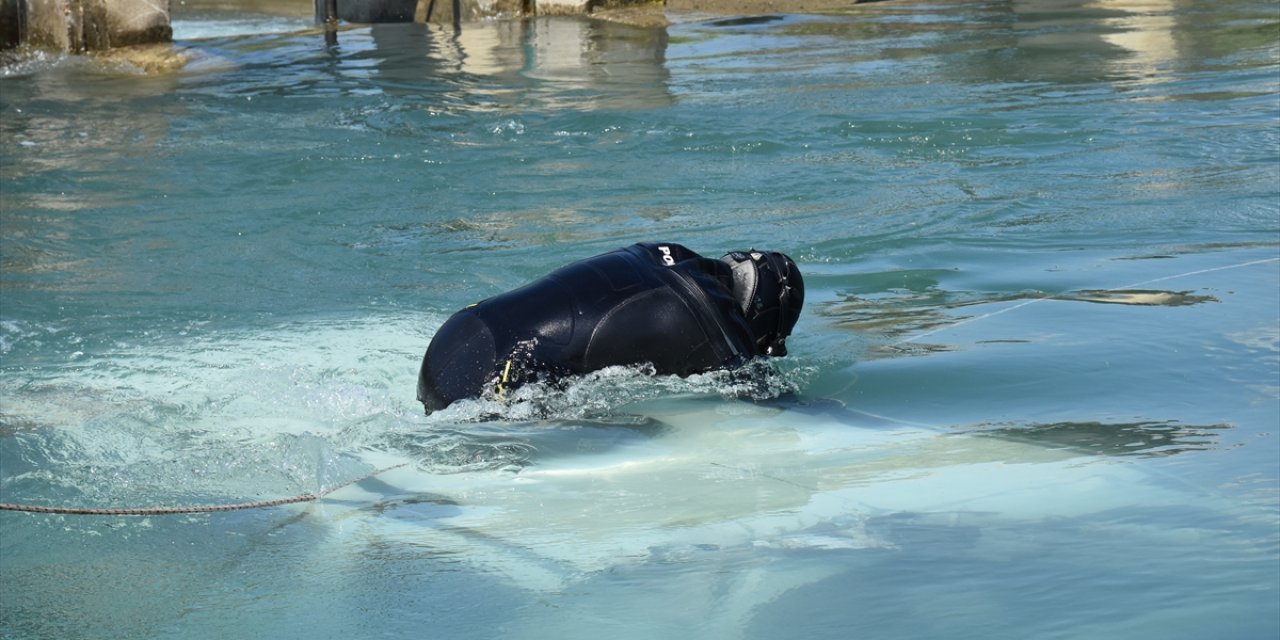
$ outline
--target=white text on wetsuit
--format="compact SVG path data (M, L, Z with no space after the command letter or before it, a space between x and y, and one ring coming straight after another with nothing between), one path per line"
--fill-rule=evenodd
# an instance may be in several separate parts
M667 266L675 266L675 261L668 246L660 245L658 248L662 255L661 261Z

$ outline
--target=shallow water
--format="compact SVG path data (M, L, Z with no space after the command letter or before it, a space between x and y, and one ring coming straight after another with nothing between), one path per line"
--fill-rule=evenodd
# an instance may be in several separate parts
M836 15L688 22L657 31L566 18L467 25L457 32L407 24L343 29L330 44L298 18L205 9L175 16L175 35L193 60L181 73L145 76L120 63L44 56L5 69L0 81L0 371L0 501L59 506L158 506L267 500L329 489L386 466L409 463L304 505L208 515L100 518L0 512L0 635L7 637L134 637L767 638L812 637L1262 638L1280 635L1280 23L1271 2L879 2ZM456 309L574 260L647 238L677 241L707 254L756 245L789 252L805 272L808 304L789 349L757 387L720 374L668 380L630 369L600 372L557 392L526 387L510 405L471 401L427 417L413 398L417 364L436 327Z

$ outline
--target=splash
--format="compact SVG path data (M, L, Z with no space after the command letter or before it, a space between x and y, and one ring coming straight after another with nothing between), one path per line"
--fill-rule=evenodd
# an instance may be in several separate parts
M0 413L3 463L0 484L10 502L78 501L88 506L142 506L234 500L320 491L370 471L370 454L409 458L419 470L442 473L521 469L561 445L559 433L591 430L591 435L571 439L597 448L652 435L663 427L633 409L635 404L671 396L764 399L798 391L808 371L757 361L738 371L719 371L682 378L655 375L651 367L615 367L555 384L528 384L503 398L487 397L458 403L426 417L412 395L422 349L439 319L406 315L289 323L262 330L218 330L192 325L170 334L154 331L111 339L88 339L68 331L9 322L0 328L0 347L27 357L71 352L79 354L37 374L12 368L0 382L5 401Z
M444 411L433 415L450 422L471 422L497 420L517 421L567 419L614 419L621 413L625 414L629 405L668 396L716 396L726 399L766 400L797 392L812 371L803 367L783 368L773 361L758 359L737 370L719 370L683 377L672 375L657 375L652 365L614 366L563 381L526 384L502 396L488 394L478 399L456 403Z

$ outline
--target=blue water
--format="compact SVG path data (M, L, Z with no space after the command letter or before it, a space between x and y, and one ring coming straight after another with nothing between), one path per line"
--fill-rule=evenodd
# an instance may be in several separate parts
M147 75L121 61L37 55L0 71L0 501L55 506L161 506L269 500L333 488L395 463L402 466L303 505L207 515L100 517L0 512L0 636L16 638L436 637L457 638L1277 638L1280 630L1280 14L1272 2L1111 1L932 3L893 0L835 14L746 21L687 20L656 30L567 18L469 24L456 31L416 25L351 26L329 43L303 20L217 8L174 17L177 46L191 59L182 70ZM807 306L784 358L755 386L717 374L675 380L611 369L559 390L524 388L511 403L465 402L428 417L413 399L417 365L434 331L454 310L583 257L649 238L676 241L709 255L752 246L787 251L806 274Z

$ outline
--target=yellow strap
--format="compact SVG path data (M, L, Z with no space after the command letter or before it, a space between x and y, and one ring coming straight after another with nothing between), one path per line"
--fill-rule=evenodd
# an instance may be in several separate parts
M497 394L500 399L505 400L505 384L508 380L512 364L512 359L507 359L502 375L497 387Z

